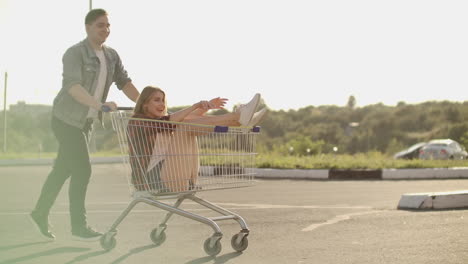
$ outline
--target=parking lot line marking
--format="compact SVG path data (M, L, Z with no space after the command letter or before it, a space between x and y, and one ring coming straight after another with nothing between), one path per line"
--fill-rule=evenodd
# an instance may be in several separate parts
M246 207L252 207L258 209L298 209L296 208L303 209L374 209L369 206L361 206L339 205L285 205L263 204L254 204L234 203L212 202L213 203L222 206L229 206L240 207L239 209ZM131 202L129 201L125 202L111 202L87 203L87 205L127 205ZM191 202L184 202L183 205L198 205L197 203ZM61 203L60 205L66 206L69 203Z
M219 205L230 206L249 207L253 207L259 209L314 209L372 209L372 207L368 206L360 206L338 205L284 205L262 204L248 204L228 203L215 203Z
M335 224L342 221L349 220L351 217L356 216L374 213L383 212L381 211L366 211L362 212L350 213L348 214L338 215L333 218L326 221L327 222L313 224L301 230L304 232L312 231L318 228L326 225L330 225Z
M228 203L214 203L222 206L226 206L225 210L226 209L231 210L245 210L268 209L366 209L370 210L373 207L365 206L356 206L334 205L327 206L317 205L284 205L262 204L250 204ZM149 213L160 212L165 213L166 211L156 208L152 209L135 209L131 211L137 213ZM87 213L121 213L123 209L121 210L87 210ZM0 216L25 215L29 214L31 212L0 212ZM124 205L128 204L128 202L114 202L110 203L90 203L96 206L100 204L105 205L113 204ZM211 209L201 208L196 208L192 209L188 208L182 208L188 211L212 211ZM65 211L51 211L51 214L69 214L69 210ZM188 203L184 203L184 205L198 205L197 203L189 202Z

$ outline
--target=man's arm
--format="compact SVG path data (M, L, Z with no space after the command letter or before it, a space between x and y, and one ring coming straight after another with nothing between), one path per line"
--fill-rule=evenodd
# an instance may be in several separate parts
M101 111L101 105L105 105L109 106L112 110L115 110L117 106L114 102L107 102L103 104L99 102L92 96L79 84L75 84L68 90L69 94L77 101L82 104L90 107L99 111Z
M77 101L82 104L90 107L99 111L101 108L101 103L97 101L79 84L75 84L68 90L69 94Z
M140 94L139 92L133 84L132 82L128 82L123 88L122 90L127 97L134 102L136 102Z

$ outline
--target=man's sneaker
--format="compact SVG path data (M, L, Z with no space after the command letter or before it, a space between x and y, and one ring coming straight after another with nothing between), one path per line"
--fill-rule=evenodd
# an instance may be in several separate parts
M55 239L55 235L49 230L48 217L43 217L34 211L29 214L29 218L30 220L38 231L42 235L47 239L49 240L53 240Z
M239 123L243 126L247 126L252 118L259 103L261 97L259 93L258 93L254 95L254 97L247 104L239 106L238 110L240 113Z
M98 232L91 228L91 227L88 226L83 228L72 230L72 236L74 240L89 241L94 241L99 240L102 235L102 233Z
M250 122L249 122L248 126L251 127L255 126L261 122L265 116L267 112L267 108L264 108L254 114Z

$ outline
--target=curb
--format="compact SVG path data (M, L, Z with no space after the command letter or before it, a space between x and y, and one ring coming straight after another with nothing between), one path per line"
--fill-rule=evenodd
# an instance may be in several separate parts
M415 210L448 209L455 209L468 208L468 193L467 189L462 191L445 192L423 193L418 193L406 194L402 195L398 205L398 209L407 210Z
M374 170L370 169L330 169L328 178L334 180L350 180L348 179L355 180L381 180L383 175L383 170L381 169Z
M309 169L311 170L289 169L255 169L255 178L291 179L327 180L411 180L444 179L468 179L468 167L463 167L461 168L440 168L430 169L426 168L422 169L379 169L375 170L367 169L341 169L319 170Z
M51 165L54 163L54 159L39 158L37 159L18 159L0 160L0 167L19 166L34 166L47 165ZM94 157L92 158L91 159L91 163L94 164L105 164L122 163L122 157Z
M459 168L438 168L430 169L426 168L418 169L379 169L375 170L369 169L282 169L258 168L253 169L256 178L265 179L297 179L320 180L413 180L436 179L468 179L468 167L461 167ZM0 160L0 167L15 166L26 166L53 165L54 159L13 159L11 160ZM91 164L107 164L122 163L122 157L91 157Z
M453 168L436 168L430 169L426 168L416 169L389 169L383 170L382 179L398 180L407 179L463 179L468 178L468 167L461 167L459 168L455 167Z
M329 180L329 170L317 170L295 169L277 169L261 168L257 168L253 170L255 178L272 179L302 179L325 180Z

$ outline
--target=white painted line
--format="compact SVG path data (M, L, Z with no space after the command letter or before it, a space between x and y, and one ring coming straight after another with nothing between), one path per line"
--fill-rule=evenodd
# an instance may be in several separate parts
M229 206L240 206L238 207L247 206L252 207L256 209L372 209L372 207L368 206L359 206L337 205L324 206L320 205L284 205L262 204L247 204L227 203L216 203L214 204Z
M119 214L123 212L123 210L87 210L87 214L107 214L105 213ZM131 210L131 213L167 213L167 211L160 209L156 208L154 209L149 210L145 210L139 209ZM23 215L27 215L31 212L11 212L9 213L0 213L0 216L8 216ZM69 211L53 211L49 213L52 215L65 215L69 214ZM208 209L191 209L181 208L184 210L192 212L199 211L212 211L214 210ZM256 208L227 208L225 209L232 210L236 210L238 209L245 210L258 209Z
M228 206L224 209L231 210L246 210L269 209L366 209L370 210L373 207L365 206L357 206L335 205L326 206L316 205L283 205L261 204L248 204L226 203L213 203L222 206ZM166 211L159 209L155 207L155 209L148 210L140 209L136 209L130 211L133 213L153 213L158 212L165 213ZM93 214L94 213L121 213L123 209L121 210L87 210L87 213ZM25 215L29 214L31 212L0 212L0 216ZM188 211L214 211L210 209L200 208L195 209L181 208ZM95 205L102 204L100 205L112 204L116 204L120 205L124 204L128 204L128 202L113 202L111 203L92 203ZM55 214L60 215L65 214L69 214L69 211L52 211L51 214ZM196 203L191 202L189 203L182 203L188 205L199 205Z
M331 219L326 221L327 222L313 224L301 230L301 231L306 232L312 231L318 228L326 225L330 225L335 224L342 221L349 220L351 217L361 215L369 214L373 213L382 212L380 211L367 211L363 212L351 213L348 214L338 215Z
M365 206L335 205L287 205L261 204L255 204L233 203L213 202L209 201L212 203L221 206L226 206L237 207L241 208L250 207L258 209L317 209L373 209L369 206ZM131 201L125 202L101 202L87 203L87 205L128 205ZM183 202L182 205L199 205L198 203L192 202ZM68 206L68 203L59 203L63 206Z

